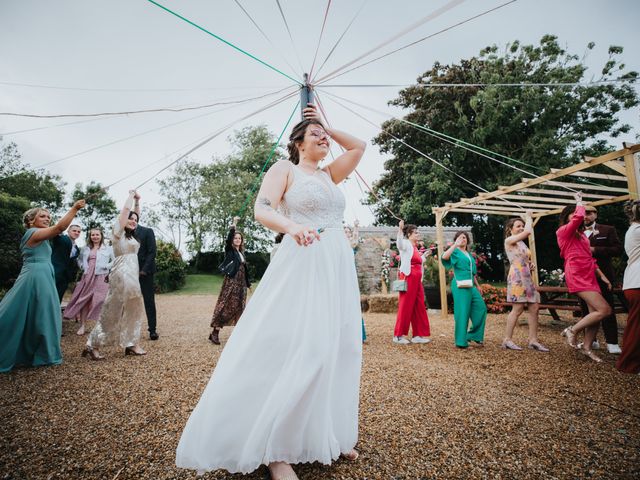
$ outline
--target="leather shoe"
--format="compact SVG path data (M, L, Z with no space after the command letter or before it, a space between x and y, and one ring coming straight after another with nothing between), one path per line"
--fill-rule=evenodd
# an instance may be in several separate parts
M159 335L155 332L151 332L149 335L150 340L154 340L154 341L159 339Z

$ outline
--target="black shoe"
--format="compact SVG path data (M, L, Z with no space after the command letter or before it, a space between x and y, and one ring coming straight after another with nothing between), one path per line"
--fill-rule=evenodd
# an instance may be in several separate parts
M155 332L151 332L149 335L150 340L154 340L154 341L159 339L159 335Z

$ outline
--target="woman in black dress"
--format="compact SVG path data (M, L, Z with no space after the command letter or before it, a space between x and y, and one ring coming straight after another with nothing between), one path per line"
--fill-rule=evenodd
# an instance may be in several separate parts
M244 255L244 239L242 234L236 231L236 225L239 218L234 216L225 245L225 259L219 268L225 275L221 289L214 311L211 323L212 331L208 339L216 345L220 345L219 332L225 326L234 326L244 311L246 302L247 290L251 285L249 279L246 262Z

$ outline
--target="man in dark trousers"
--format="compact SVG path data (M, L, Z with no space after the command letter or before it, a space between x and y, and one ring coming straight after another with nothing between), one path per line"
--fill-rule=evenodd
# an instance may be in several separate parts
M156 244L155 235L153 229L142 226L138 224L135 230L135 236L140 244L138 253L139 269L139 278L148 324L149 338L152 340L158 340L159 336L156 330L156 313L154 283L154 275L156 271ZM134 212L139 213L139 197L135 199L135 205Z
M596 223L597 217L597 209L592 206L586 206L586 212L584 221L585 229L585 234L589 239L593 257L597 260L597 265L611 283L615 286L616 282L612 259L621 255L624 250L614 226ZM618 344L618 330L615 312L612 310L612 314L601 322L609 353L620 354L621 350ZM614 294L598 277L598 282L604 298L613 309L614 305ZM588 308L585 302L581 301L583 314L588 313ZM594 348L599 346L595 340Z
M54 269L57 292L61 302L70 282L74 280L78 270L77 260L79 253L79 249L75 242L81 233L81 227L76 224L71 224L67 230L67 234L62 234L57 236L50 240L51 250L52 248L51 261Z

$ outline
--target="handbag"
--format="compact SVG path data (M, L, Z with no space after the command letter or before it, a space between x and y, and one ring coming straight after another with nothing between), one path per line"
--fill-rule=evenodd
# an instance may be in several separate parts
M404 279L397 279L392 282L391 288L392 292L406 292L407 290L407 281Z
M474 284L473 283L473 279L460 280L456 279L456 285L458 288L465 289L473 288ZM470 271L473 277L473 261L471 255L467 253L468 256L470 261Z

